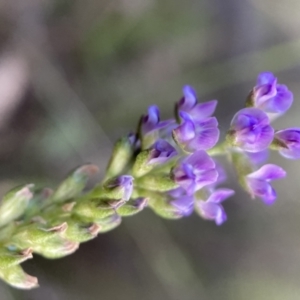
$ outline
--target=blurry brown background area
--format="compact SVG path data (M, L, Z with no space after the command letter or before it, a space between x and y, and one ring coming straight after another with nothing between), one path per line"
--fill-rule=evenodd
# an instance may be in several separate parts
M300 125L300 17L300 0L184 0L0 0L0 193L4 194L9 188L19 184L33 182L40 186L54 186L73 168L87 161L99 165L102 177L114 141L120 136L135 128L137 120L150 104L160 105L164 119L172 116L174 102L181 96L181 89L184 84L191 84L196 88L201 101L219 99L219 105L216 112L222 133L226 131L233 114L243 106L246 95L254 84L258 73L267 70L274 72L282 83L286 83L296 96L293 107L285 117L276 121L275 128ZM125 219L120 227L81 246L77 252L69 257L57 260L46 260L38 256L23 265L28 273L39 277L41 288L30 291L15 290L0 281L0 300L92 300L96 299L109 300L174 300L220 300L300 300L300 189L299 185L300 163L283 159L272 153L271 162L281 164L288 172L288 178L275 184L279 198L274 206L266 207L259 200L253 201L237 186L235 176L229 168L229 185L237 188L236 196L225 203L229 221L219 228L212 222L204 221L195 215L178 221L162 220L147 209L137 216Z

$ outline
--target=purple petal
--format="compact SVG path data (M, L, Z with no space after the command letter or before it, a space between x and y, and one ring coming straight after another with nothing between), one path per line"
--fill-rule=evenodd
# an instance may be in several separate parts
M228 198L235 194L235 191L230 189L225 188L221 188L214 191L209 197L207 201L208 202L220 203L227 199Z
M183 87L183 97L179 102L178 106L180 110L186 111L190 111L196 104L197 100L197 98L196 92L191 86L187 85Z
M195 127L196 135L191 141L189 141L186 148L190 151L203 150L207 150L215 146L218 141L219 137L218 121L214 116L200 122L196 122L194 123Z
M258 75L257 81L257 85L272 84L276 79L276 77L271 72L267 71L268 72L263 72Z
M160 164L164 163L173 157L177 154L177 152L174 147L170 145L167 141L160 139L154 144L154 148L151 153L152 158L151 159L150 157L149 164Z
M143 117L142 122L143 133L147 133L152 130L153 130L159 121L160 117L159 116L159 110L157 106L153 105L148 108L148 113Z
M197 104L190 112L191 115L195 121L197 121L205 119L213 115L214 112L216 108L218 101L216 100L212 100L207 102Z
M269 100L265 101L261 106L260 108L267 112L274 113L283 113L287 111L291 106L293 102L293 93L289 91L287 87L284 85L277 85L277 91L276 95Z
M185 163L192 165L194 170L206 170L215 168L215 163L213 159L204 151L203 150L199 150L190 155L185 159Z
M203 172L197 176L195 181L196 183L195 190L194 192L208 185L212 184L216 182L218 178L218 171L217 173L216 169L212 169Z
M265 204L269 204L267 205L273 204L277 197L276 192L272 187L267 181L254 178L249 178L248 176L247 180L247 184L249 189L250 194L254 197L259 197L263 200Z
M269 150L267 149L264 150L259 152L246 152L246 153L252 164L257 165L259 165L267 161L267 160L269 156Z
M191 196L181 196L181 197L174 200L170 201L170 204L178 210L180 214L184 216L188 216L193 212L194 206L194 198Z
M175 129L173 131L174 136L177 142L184 144L188 141L194 138L196 134L195 130L195 126L192 120L184 120L182 124L180 125Z
M274 134L274 130L269 124L269 118L264 112L259 109L255 108L245 108L236 113L232 120L231 125L231 131L233 132L235 139L235 145L241 148L246 151L253 152L258 152L263 150L267 148L271 143L273 139Z
M197 204L200 214L204 219L213 220L214 220L217 225L221 225L223 223L227 220L227 216L223 208L220 204L211 202L198 201Z
M300 157L300 128L291 128L287 129L281 130L275 133L275 140L279 140L284 146L279 151L281 155L289 159L299 159Z
M286 176L286 172L280 167L276 165L272 164L266 164L256 171L248 175L247 174L247 178L253 178L268 181L284 178Z

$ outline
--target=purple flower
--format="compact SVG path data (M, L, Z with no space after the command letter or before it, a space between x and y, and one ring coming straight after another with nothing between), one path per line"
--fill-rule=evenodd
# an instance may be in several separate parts
M261 198L264 203L269 205L273 203L277 197L276 192L273 188L269 182L273 180L280 179L286 176L286 172L280 167L276 165L270 164L266 164L256 171L247 175L245 179L248 190L252 197L257 197Z
M148 113L142 117L141 122L141 130L143 135L145 135L154 131L164 128L173 122L172 120L162 121L160 121L160 114L159 109L157 106L153 105L148 108Z
M184 216L188 216L192 214L194 207L194 196L192 195L190 196L186 195L186 194L185 190L181 188L176 188L178 189L173 190L168 193L172 198L170 202L169 202L176 210L178 214L179 215Z
M280 113L280 114L284 113L291 107L293 100L293 94L288 89L285 85L277 84L277 78L270 72L264 72L258 75L257 84L254 88L252 96L251 97L251 101L254 107L260 108L266 112L271 113Z
M218 179L218 174L215 168L215 164L213 160L205 151L199 150L192 154L187 157L178 164L172 171L173 177L176 183L186 191L187 195L191 195L198 190L207 185L214 183Z
M223 189L218 189L213 192L206 201L200 200L196 201L196 206L197 210L201 216L205 219L210 220L214 220L216 224L216 225L220 225L226 221L227 220L227 216L225 211L221 203L229 197L230 197L235 193L233 190L229 189L221 188Z
M122 175L112 179L108 179L110 180L105 184L105 187L109 190L113 191L116 195L119 198L125 201L129 200L132 194L133 188L133 182L134 178L132 176L128 175Z
M271 143L273 139L274 133L274 129L270 126L270 122L268 116L264 112L259 109L255 108L244 108L236 113L232 120L230 129L229 134L230 141L232 142L233 146L237 146L246 151L253 152L259 152L266 149Z
M156 141L150 154L150 158L148 162L150 164L162 164L166 162L173 157L176 156L177 152L174 147L170 145L167 141L161 139L157 141Z
M213 147L218 142L219 136L218 122L215 117L211 117L198 121L193 120L189 114L185 112L180 112L180 116L182 120L182 122L177 128L173 130L173 135L176 142L188 152L192 152L198 150L207 150Z
M188 113L192 116L193 120L199 121L207 118L211 116L214 112L216 108L217 102L217 100L214 100L202 103L197 103L197 96L195 90L190 86L187 85L183 87L183 96L179 102L178 103L177 107L179 111L183 111Z
M299 159L300 157L300 128L288 128L290 129L281 130L276 132L274 141L276 145L278 145L280 149L279 148L279 153L286 158L291 159Z

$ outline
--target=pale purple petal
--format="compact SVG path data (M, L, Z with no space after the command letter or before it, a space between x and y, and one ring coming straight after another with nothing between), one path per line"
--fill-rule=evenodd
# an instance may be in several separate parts
M193 121L187 117L183 120L183 123L173 130L173 134L177 142L178 141L180 143L185 143L189 141L194 138L196 134L195 130L195 126Z
M187 85L183 87L183 97L179 102L178 106L179 110L187 111L187 112L189 111L196 105L197 99L196 91L190 86Z
M217 119L214 117L212 117L198 123L195 123L196 132L196 136L188 143L187 147L190 151L201 150L206 150L210 149L215 146L219 139L219 136L220 132L219 132Z
M265 163L269 157L269 149L265 149L265 150L258 152L246 152L246 153L252 164L257 165L259 165Z
M293 102L293 93L289 91L287 87L284 85L277 85L277 90L276 94L267 101L266 101L258 107L260 108L267 112L274 113L283 113L287 111L291 106Z
M253 198L254 197L258 197L262 199L264 203L269 204L267 205L273 204L276 199L276 192L272 187L267 181L248 177L247 179L247 183L249 191Z
M218 177L218 174L215 168L215 164L213 160L209 156L205 151L199 150L178 163L172 171L173 177L176 183L180 185L187 193L189 195L193 194L196 191L203 187L216 181Z
M273 74L273 73L266 71L267 72L263 72L258 75L257 81L257 85L259 85L272 84L276 79L276 78Z
M218 178L218 171L217 173L216 169L212 169L199 173L201 174L197 174L197 176L195 180L196 184L196 190L200 190L202 188L206 186L215 183Z
M205 151L199 150L190 155L186 158L185 163L192 165L195 170L195 171L200 170L206 170L215 168L215 163L214 161Z
M171 201L170 202L171 205L177 209L179 213L183 216L189 216L193 212L194 206L194 200L193 196L182 196L178 198Z
M195 121L197 121L205 119L212 116L216 108L218 101L216 100L212 100L210 101L196 104L194 108L189 112Z
M299 159L300 157L300 128L291 128L287 129L281 130L275 133L275 140L279 140L280 142L283 146L279 151L280 154L286 158L291 159Z
M166 162L173 157L176 156L177 152L175 148L168 143L167 141L160 139L154 145L154 147L151 152L151 157L148 163L151 164L161 164Z
M207 202L221 203L222 202L228 198L235 194L235 191L230 189L225 188L221 188L219 189L218 189L213 192L212 193L207 200Z
M266 164L256 171L246 176L249 178L254 178L262 180L267 181L275 180L283 178L286 176L286 172L280 167L276 165L272 164Z
M223 223L227 220L227 216L223 208L220 204L211 202L198 201L197 204L197 206L201 216L205 219L210 220L214 220L217 225L221 225Z
M269 118L264 112L259 109L255 108L245 108L236 113L232 120L230 130L230 134L234 136L234 145L237 146L246 151L253 152L259 152L267 148L271 143L273 139L274 135L274 130L269 124Z

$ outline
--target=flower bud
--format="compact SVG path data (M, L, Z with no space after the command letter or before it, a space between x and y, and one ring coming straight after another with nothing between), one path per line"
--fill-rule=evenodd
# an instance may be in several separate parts
M33 185L27 185L20 188L16 188L11 191L4 196L0 205L0 227L9 223L9 222L14 220L20 217L24 212L27 206L29 201L32 197L32 193L30 189Z
M138 199L134 199L130 200L116 210L119 215L122 216L131 216L136 214L142 210L144 209L144 208L147 204L147 198L136 198Z
M62 202L77 196L82 192L85 187L90 176L95 175L98 171L98 167L94 165L90 164L89 165L85 165L78 168L70 174L69 175L59 186L52 197L52 200L56 202Z
M122 219L119 215L115 213L115 214L108 217L96 220L95 223L100 226L99 234L100 233L104 233L109 231L115 228L121 224Z
M28 247L33 248L34 252L42 245L47 245L48 241L54 237L59 236L65 232L67 228L67 223L65 222L58 225L49 228L45 228L45 225L37 224L39 223L34 223L22 228L15 234L13 236L11 240L11 244L15 245L19 248L24 248Z
M35 252L49 259L55 259L59 258L64 257L73 253L79 248L79 243L74 241L70 241L63 238L59 236L55 236L47 241L47 243L40 245L34 249L34 253Z
M89 195L89 197L96 198L100 198L108 200L108 199L117 200L122 200L127 201L130 199L133 189L133 182L134 178L132 176L128 175L120 175L122 176L115 177L108 180L101 186L95 188Z
M112 155L108 164L106 173L106 177L109 178L122 174L129 163L130 162L135 150L137 141L137 137L133 134L129 134L128 136L124 137L117 141L114 147Z
M137 179L137 186L138 186L145 189L160 192L164 192L169 191L178 187L178 184L172 179L170 174L149 174L141 178Z
M38 281L36 277L33 277L25 273L20 265L16 265L6 269L0 269L0 278L4 280L5 282L14 287L22 289L30 289L38 287Z
M133 167L133 173L135 177L140 177L146 174L152 170L152 169L165 163L175 156L177 152L174 147L167 142L163 140L158 140L151 149L146 150L142 151L137 155L135 163Z
M96 237L101 228L101 226L97 224L93 223L86 224L81 224L80 220L77 220L73 218L67 221L68 227L64 234L64 236L66 239L71 241L80 243L85 242L92 239Z
M0 269L6 269L19 264L29 259L33 258L32 253L32 249L30 248L28 248L18 252L14 251L10 251L5 249L1 250L0 255Z
M111 200L112 204L111 205L109 201L106 201L102 199L88 199L84 201L79 203L75 206L73 211L75 215L76 215L81 219L82 219L88 222L94 222L94 220L101 219L112 215L115 214L115 205L116 205L115 201Z

